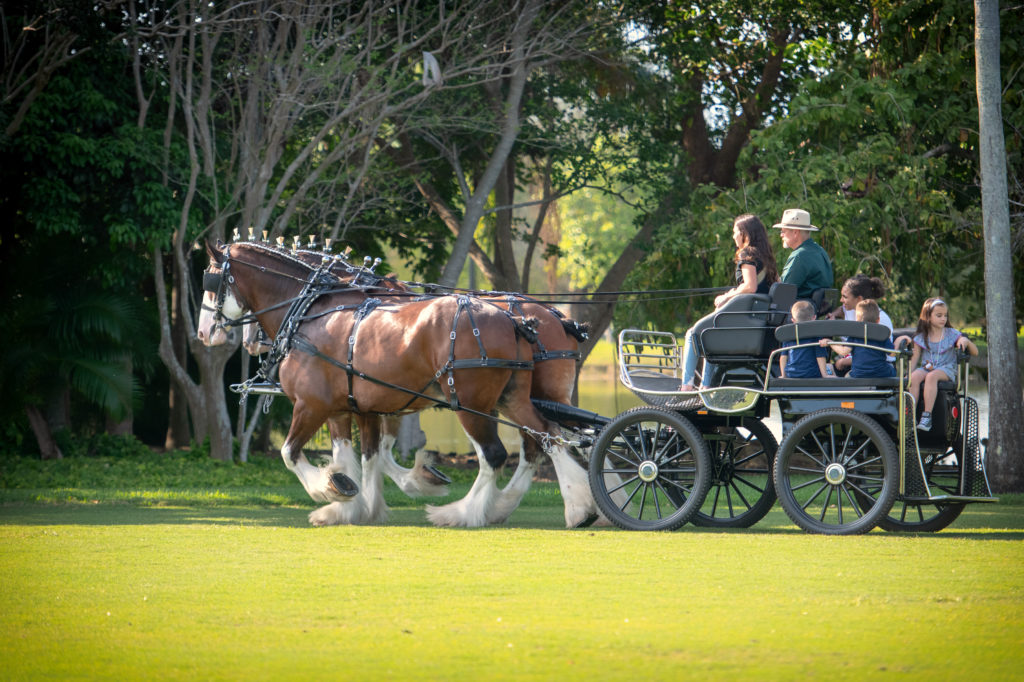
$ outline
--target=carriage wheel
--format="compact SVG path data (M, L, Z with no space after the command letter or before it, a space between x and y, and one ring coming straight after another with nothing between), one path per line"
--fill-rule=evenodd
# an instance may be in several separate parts
M750 527L763 518L775 503L776 495L773 479L773 468L778 444L770 429L762 421L751 419L736 427L719 427L703 434L710 452L712 472L711 486L702 508L691 520L696 525L706 527Z
M892 532L936 532L945 528L958 518L966 505L962 503L914 503L897 500L888 516L880 520L879 525L886 530ZM964 460L960 452L951 447L946 452L921 455L927 484L933 493L959 494L961 464Z
M641 407L624 412L604 427L591 452L589 471L590 484L597 505L608 518L619 527L630 530L673 530L684 524L699 510L710 485L710 460L704 440L691 422L674 412L657 408Z
M774 472L776 490L780 503L787 514L799 527L811 532L840 535L869 532L889 512L897 491L898 477L898 455L894 442L874 419L853 410L834 408L814 412L800 419L780 445Z

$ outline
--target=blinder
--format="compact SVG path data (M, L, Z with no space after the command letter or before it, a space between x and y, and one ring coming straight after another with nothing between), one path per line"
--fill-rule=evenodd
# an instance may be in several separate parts
M223 273L204 272L203 277L203 289L204 291L216 294L220 292L221 287L223 284Z

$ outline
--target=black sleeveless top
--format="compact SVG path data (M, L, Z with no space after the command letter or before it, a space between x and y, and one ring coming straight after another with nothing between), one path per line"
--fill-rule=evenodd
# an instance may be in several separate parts
M741 268L745 265L751 265L755 267L757 282L757 286L756 293L763 294L768 294L770 289L771 283L766 279L763 261L755 254L746 249L740 253L740 259L736 264L735 277L737 284L742 284L744 280Z

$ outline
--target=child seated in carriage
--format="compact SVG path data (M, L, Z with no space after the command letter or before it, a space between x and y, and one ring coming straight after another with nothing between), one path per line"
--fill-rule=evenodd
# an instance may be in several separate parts
M826 377L826 359L829 351L822 345L793 349L780 355L780 373L783 378L819 378ZM791 307L791 314L794 323L808 322L815 319L816 313L814 306L809 300L799 300ZM812 337L805 339L801 339L801 344L818 343L823 341L817 337ZM783 343L783 349L797 345L795 340Z
M959 331L951 327L949 319L949 308L941 298L934 297L926 300L922 308L913 340L913 352L910 362L911 378L910 393L919 401L922 384L924 403L920 421L917 426L918 430L929 431L932 427L932 411L937 397L939 381L955 381L957 376L957 348L974 356L978 355L978 347ZM898 346L909 340L905 335L896 341Z
M884 351L894 349L892 339L888 338L875 347L867 347L859 345L851 347L837 344L827 339L821 339L820 345L829 346L841 356L849 355L852 360L851 368L847 376L851 378L883 378L896 376L895 368L888 360L889 354ZM879 323L880 317L880 309L876 301L872 299L864 299L856 305L856 321L868 323Z

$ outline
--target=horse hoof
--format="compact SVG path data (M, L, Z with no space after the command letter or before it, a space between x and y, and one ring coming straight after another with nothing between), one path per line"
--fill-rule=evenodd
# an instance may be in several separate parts
M346 497L352 497L358 494L359 490L358 486L353 480L343 473L339 472L335 472L330 475L328 480L330 488L337 494Z
M599 516L597 513L591 513L575 526L575 528L584 528L589 527L595 523L598 520Z
M425 465L423 469L436 479L437 483L444 485L449 485L452 481L448 476L432 465Z

